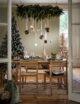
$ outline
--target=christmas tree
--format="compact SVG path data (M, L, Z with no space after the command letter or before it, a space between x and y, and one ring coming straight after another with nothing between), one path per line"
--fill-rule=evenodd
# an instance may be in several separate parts
M6 58L7 56L7 35L6 33L5 37L4 37L0 47L0 58Z
M16 58L15 57L19 59L24 57L24 47L22 45L20 36L19 32L17 28L17 23L14 16L12 16L12 29L11 27L12 31L12 59ZM7 40L7 33L4 37L0 47L0 58L6 58L7 56L7 47L8 49L7 45L8 43L7 42L8 38ZM6 71L7 67L7 64L5 63L0 63L0 69L3 69L1 70ZM12 67L14 67L13 64Z
M17 28L17 23L14 16L12 16L12 28L11 26L12 32L12 59L16 58L15 57L19 58L23 58L24 56L24 47L22 45L20 36L19 32ZM11 95L11 99L10 103L12 104L13 103L18 104L19 102L19 93L18 88L15 82L13 81L7 81L5 88L7 89L7 90ZM2 58L6 58L7 56L7 51L8 47L7 46L8 42L7 35L6 33L5 37L4 37L0 47L0 57ZM7 63L0 63L0 72L6 72L7 68ZM12 63L12 68L15 67L14 63L13 65ZM0 81L1 81L5 80L1 78ZM4 97L3 99L5 101L6 101ZM5 98L5 95L4 96ZM8 99L7 100L8 102Z
M12 59L16 58L15 57L19 58L23 58L24 56L24 47L22 45L20 36L19 31L17 28L17 23L14 16L12 16ZM4 58L7 57L7 35L5 35L5 37L3 39L2 43L0 47L0 57Z
M23 47L21 42L19 41L21 40L19 32L17 28L17 23L14 16L12 18L12 58L19 57L19 58L23 58L24 56L24 47Z

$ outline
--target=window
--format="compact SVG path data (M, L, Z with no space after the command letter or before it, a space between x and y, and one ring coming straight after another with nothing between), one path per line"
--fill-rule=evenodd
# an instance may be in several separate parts
M66 11L64 11L64 14L60 16L60 52L62 53L63 57L66 57L67 56L68 42L68 12Z

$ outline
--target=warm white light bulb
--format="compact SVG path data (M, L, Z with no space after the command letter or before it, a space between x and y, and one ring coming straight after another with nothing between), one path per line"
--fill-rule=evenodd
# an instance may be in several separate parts
M35 44L34 44L36 48L38 45L36 42Z

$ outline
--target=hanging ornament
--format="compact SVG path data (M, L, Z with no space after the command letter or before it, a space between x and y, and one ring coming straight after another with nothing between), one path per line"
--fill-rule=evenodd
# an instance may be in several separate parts
M25 30L25 34L29 34L29 30Z
M34 46L37 47L38 46L37 39L36 31L34 31L35 41Z
M26 27L25 34L29 34L29 30L28 21L28 17L26 17Z
M44 43L47 43L47 32L45 32Z
M42 32L42 18L41 21L41 30L40 28L41 34L39 38L42 39L44 38L44 36Z
M49 32L50 28L48 27L45 28L46 32Z
M33 31L34 26L32 25L30 27Z
M49 27L49 19L47 19L49 18L45 19L45 28L46 32L49 32L50 28Z
M35 24L34 18L31 18L30 21L31 22L30 29L33 30L34 30L34 22Z
M44 38L44 35L42 33L39 38L42 39Z
M44 43L47 43L47 40L44 40Z

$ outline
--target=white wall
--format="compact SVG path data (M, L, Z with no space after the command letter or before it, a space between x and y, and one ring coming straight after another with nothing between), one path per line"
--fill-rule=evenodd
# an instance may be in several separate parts
M35 29L35 31L31 31L31 30L30 28L30 32L27 36L24 32L26 28L25 23L26 25L26 20L24 19L22 20L21 18L17 18L17 22L20 34L21 34L21 37L24 48L25 46L25 51L27 51L29 55L33 54L36 55L40 55L41 56L43 52L44 44L44 39L41 40L39 37L40 37L41 31L39 31L41 27L40 24L40 22L36 24ZM46 52L48 54L48 56L51 52L56 53L59 51L59 18L57 17L53 18L50 20L50 32L47 33L47 44L45 44ZM45 28L44 30L45 25L45 21L43 21L42 25L43 23L43 35L45 35ZM36 42L38 45L36 48L34 45Z

